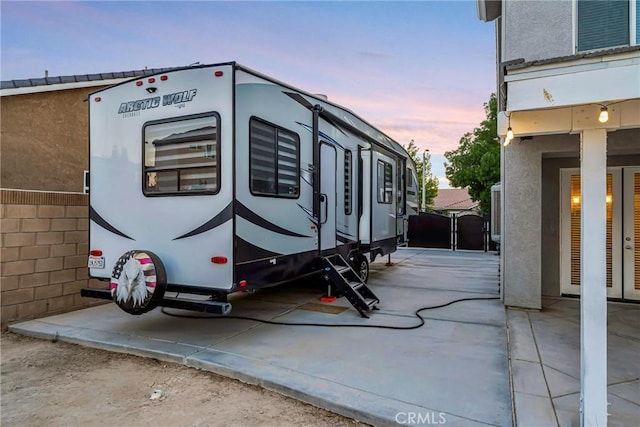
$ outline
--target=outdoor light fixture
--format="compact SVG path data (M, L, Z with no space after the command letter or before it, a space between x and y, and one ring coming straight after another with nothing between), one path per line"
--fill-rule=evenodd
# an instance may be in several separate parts
M510 121L510 114L507 115L508 119L508 127L506 135L503 144L505 147L509 145L512 140L513 140L514 136L511 126Z
M607 106L602 106L600 110L599 118L598 119L600 123L605 123L608 121L609 117L608 110Z
M507 130L506 136L504 141L504 145L505 147L509 145L512 140L513 140L514 136L513 132L511 127L509 126Z

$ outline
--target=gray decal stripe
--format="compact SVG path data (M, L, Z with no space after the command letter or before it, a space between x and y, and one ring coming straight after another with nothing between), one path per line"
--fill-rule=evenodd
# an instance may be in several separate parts
M308 101L301 95L297 93L289 92L283 92L283 93L310 110L313 108L313 104ZM348 134L337 124L333 121L327 118L323 117L326 121L334 127L344 135L348 137Z
M236 237L236 263L240 264L241 263L272 258L277 257L283 255L278 253L267 250L261 247L255 245L237 236Z
M300 237L312 237L293 232L283 228L266 220L255 213L238 201L236 201L236 212L239 216L255 225L273 232L289 236Z
M223 210L214 217L202 225L195 229L185 234L172 240L176 240L189 237L203 233L208 231L226 222L232 218L233 214L233 210L232 203L229 203Z
M111 232L122 237L132 240L134 240L117 229L110 224L96 212L91 205L89 208L89 215L91 220L98 225L106 230Z
M310 102L306 100L303 96L297 93L289 92L282 92L307 108L311 109L313 106Z

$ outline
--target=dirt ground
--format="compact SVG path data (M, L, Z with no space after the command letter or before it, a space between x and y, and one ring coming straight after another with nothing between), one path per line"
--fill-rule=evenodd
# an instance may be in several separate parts
M94 426L257 426L344 426L355 427L364 425L349 419L256 386L246 384L210 373L166 362L92 349L66 343L34 339L4 332L1 338L1 426L67 426L71 425ZM161 390L157 399L150 399L156 390Z

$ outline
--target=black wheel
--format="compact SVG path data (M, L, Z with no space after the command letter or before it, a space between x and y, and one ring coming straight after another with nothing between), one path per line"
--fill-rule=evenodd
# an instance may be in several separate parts
M123 310L129 314L140 315L156 308L162 300L167 286L166 272L163 264L159 257L150 251L132 250L122 255L116 263L113 269L110 282L110 290L115 303Z
M359 255L356 259L356 263L355 270L358 274L359 275L361 280L366 283L368 279L369 275L369 263L365 255Z

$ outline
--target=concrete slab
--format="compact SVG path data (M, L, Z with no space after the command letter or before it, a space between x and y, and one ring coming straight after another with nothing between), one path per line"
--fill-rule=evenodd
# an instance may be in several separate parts
M580 325L576 323L562 318L558 318L550 316L546 318L540 318L534 319L532 315L531 321L539 353L541 357L541 362L545 365L576 378L580 378L580 357L579 353L580 345ZM578 348L578 352L574 351Z
M136 317L128 315L112 304L10 326L11 331L32 335L178 362L257 384L374 425L407 424L408 420L445 421L449 425L510 425L512 411L508 369L505 310L499 300L489 301L467 301L423 312L427 323L420 329L406 330L342 327L284 326L263 324L253 320L219 319L186 319L166 316L158 310ZM371 264L371 288L382 298L381 309L369 319L360 318L353 308L337 313L325 313L299 308L312 301L316 303L324 290L311 280L234 297L232 314L275 321L337 324L407 326L419 323L412 313L418 308L446 303L458 298L497 297L497 257L490 253L458 252L404 248L393 255L394 267L385 267L386 257ZM335 306L349 306L342 298Z
M548 366L543 367L547 384L552 398L558 397L578 392L580 392L580 378L573 377Z
M543 309L538 312L509 309L507 313L513 375L515 411L518 425L525 426L548 425L579 426L580 364L580 320L579 301L544 298ZM631 304L608 303L608 380L610 425L640 425L640 358L640 342L637 338L640 315L640 306ZM541 393L544 382L551 395ZM549 416L549 407L557 421ZM538 364L542 365L542 371L535 368ZM540 411L541 419L535 411Z
M633 403L609 393L607 398L609 405L608 410L609 416L607 422L608 427L621 427L638 426L640 419L640 407ZM557 398L553 400L558 418L559 426L564 427L576 427L580 426L579 408L580 397L579 393L569 395Z
M512 359L522 360L532 362L539 363L538 352L533 335L527 312L523 310L515 309L509 309L507 312L507 322L509 334L510 355Z
M625 382L612 385L608 386L608 392L618 397L626 400L640 407L640 379L637 380ZM640 415L640 408L639 411L639 417Z
M631 338L635 340L640 341L640 320L640 311L635 307L617 305L618 310L613 312L609 309L608 314L608 329L616 336Z
M516 412L516 421L518 426L533 427L546 427L557 426L556 416L550 400L544 397L524 393L514 392L514 401Z
M549 392L542 369L541 364L526 361L516 360L512 360L512 365L513 387L515 392L524 393L549 398Z

